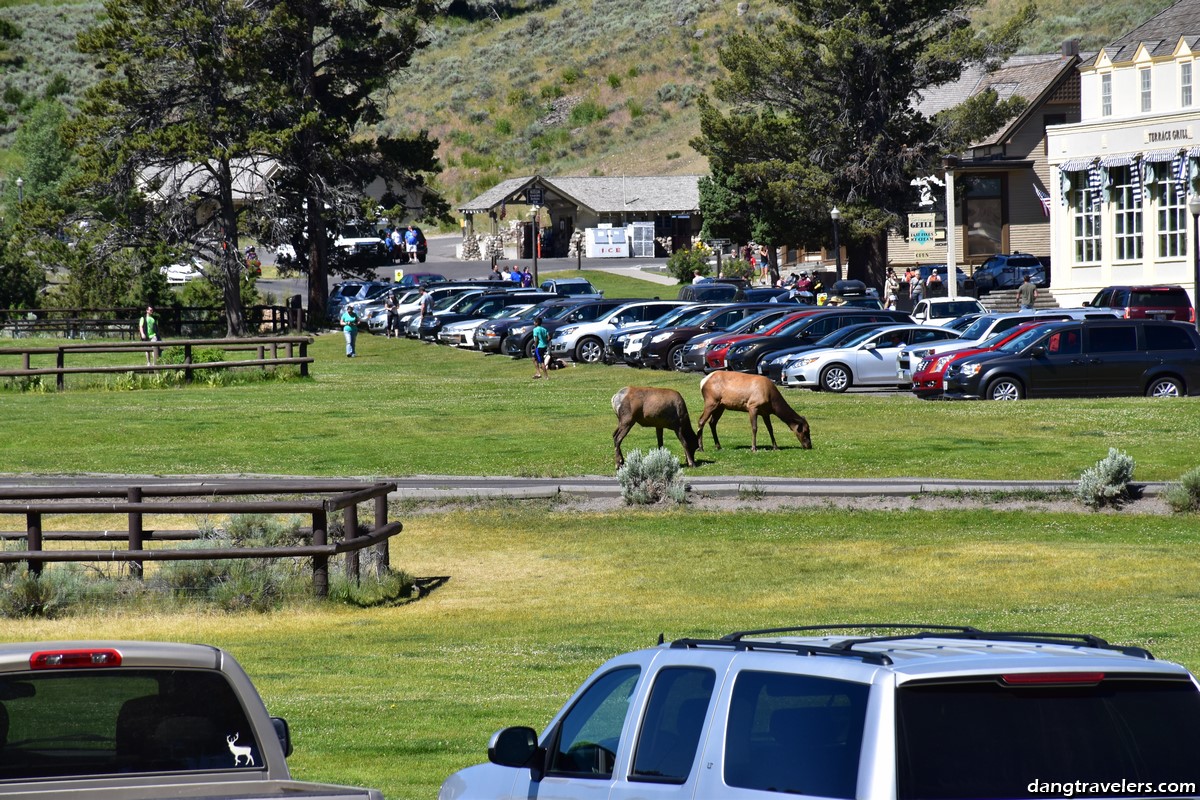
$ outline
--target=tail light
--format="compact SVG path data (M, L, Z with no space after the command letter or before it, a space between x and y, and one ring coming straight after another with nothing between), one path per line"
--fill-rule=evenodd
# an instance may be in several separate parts
M1130 309L1126 308L1123 313L1123 317L1124 319L1128 319L1132 318Z
M122 659L121 654L115 649L86 649L51 651L39 651L32 654L29 661L31 670L99 668L120 666Z
M1104 672L1052 672L1050 673L1020 673L1003 675L1002 679L1005 684L1012 686L1094 685L1102 681L1106 677Z
M1193 308L1189 308L1189 322L1195 325L1196 319L1196 311L1195 307L1191 307Z

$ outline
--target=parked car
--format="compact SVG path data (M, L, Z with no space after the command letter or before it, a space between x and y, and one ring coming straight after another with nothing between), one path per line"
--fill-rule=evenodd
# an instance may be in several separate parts
M651 300L630 302L612 309L593 321L567 324L557 329L550 343L550 355L557 358L568 358L581 363L598 363L603 361L605 347L609 338L626 325L656 319L669 310L685 304L677 300Z
M969 313L986 313L987 309L977 300L972 298L961 298L934 297L922 299L915 304L909 315L919 324L938 326Z
M420 293L415 289L402 289L393 285L393 288L379 295L363 300L351 301L348 305L354 307L360 321L360 327L364 327L372 333L385 333L387 326L387 316L386 301L389 296L395 299L397 307L410 305L415 306Z
M427 285L447 282L448 279L442 274L429 272L407 272L395 284L404 287L413 287L421 285Z
M694 336L712 331L727 331L743 319L763 310L778 309L778 304L758 303L733 303L713 309L687 324L678 324L672 327L655 331L647 336L643 342L638 363L644 367L683 370L683 355L688 341Z
M438 309L436 305L433 313L422 318L418 317L410 324L410 330L415 327L416 338L437 340L437 336L443 325L469 320L482 320L503 309L541 302L549 296L547 293L530 289L512 289L514 290L486 291L476 295L465 296L443 309Z
M894 324L894 320L875 322L857 323L832 331L813 343L766 352L758 363L758 372L778 384L782 384L782 371L809 352L840 346L854 338L864 331L875 330Z
M1144 319L1091 319L1048 323L1026 332L990 353L973 356L951 364L945 374L945 397L952 398L1014 400L1030 397L1138 395L1170 397L1200 394L1200 338L1192 324Z
M958 339L945 342L925 343L904 348L898 356L898 376L903 383L911 380L910 369L914 364L936 352L940 355L955 351L974 347L996 334L1030 321L1040 321L1045 322L1069 319L1081 319L1098 317L1111 319L1115 316L1110 310L1100 309L1081 308L1077 309L1047 309L1006 313L991 313L979 315L959 334Z
M385 243L374 225L360 221L353 221L343 226L333 246L344 258L358 260L368 264L385 263L387 252Z
M947 329L923 325L908 324L887 326L877 330L867 331L837 347L809 352L782 371L782 383L786 386L843 393L853 386L887 386L907 389L908 385L899 383L896 377L897 355L902 347L909 344L955 338L955 332Z
M1101 290L1084 306L1113 309L1126 319L1147 318L1165 320L1177 320L1196 323L1195 310L1189 297L1182 287L1170 285L1154 285L1150 286L1111 286Z
M990 257L974 270L972 277L978 292L989 292L995 290L1016 289L1022 284L1026 276L1030 277L1030 282L1039 287L1048 286L1048 280L1044 265L1034 256L1018 252L1006 255L1000 254Z
M680 301L695 302L731 302L740 301L744 296L744 288L739 285L724 282L707 281L697 284L687 284L680 288L677 297Z
M935 291L943 295L948 291L946 287L946 277L948 273L948 264L927 264L916 266L921 281L925 284L927 294L929 290L929 277L936 273L939 277L939 281L934 281ZM969 287L968 277L961 267L956 266L957 288L957 293L963 296ZM941 282L940 288L936 285Z
M190 260L183 262L161 267L160 271L166 278L166 282L170 285L181 285L197 279L204 278L211 266L198 257L192 257Z
M336 283L331 291L327 305L327 317L332 324L337 325L345 305L350 302L369 299L377 297L382 298L387 291L393 288L395 284L385 281L363 280L353 280Z
M480 327L487 322L500 318L510 318L515 315L522 314L536 307L536 304L529 303L523 305L503 307L494 312L491 316L483 318L468 319L457 322L443 324L438 332L437 341L442 344L471 349L475 348L475 334Z
M865 322L883 322L893 324L911 324L912 320L907 314L897 311L862 309L846 306L837 308L824 309L817 313L798 318L782 329L733 342L722 357L715 353L711 353L707 365L708 369L726 369L757 374L759 360L766 355L777 350L801 346L815 342L834 330L849 325Z
M560 278L543 281L540 285L542 291L577 299L603 299L603 292L598 289L585 278Z
M547 318L543 320L543 325L551 336L561 327L568 324L593 321L609 311L626 303L630 302L631 298L614 298L610 299L593 299L577 301L569 311L556 318ZM532 320L511 327L501 346L501 352L516 358L530 358L533 354L534 344L531 332L535 326Z
M997 333L985 340L965 349L955 350L943 353L934 350L919 361L911 371L903 365L903 354L898 369L898 380L907 378L910 382L913 393L918 397L924 399L935 399L943 396L945 372L952 363L974 355L991 352L1029 330L1047 323L1035 320L1021 323L1015 327Z
M730 341L743 336L753 336L785 324L802 313L811 313L810 307L793 304L781 304L777 307L764 310L745 318L726 330L719 330L697 335L688 340L682 356L682 372L706 372L706 358L713 346L726 347Z
M842 625L794 627L732 632L719 638L687 638L616 656L597 668L540 733L529 727L507 727L491 735L485 763L457 771L442 784L437 800L703 798L820 798L894 800L1052 796L1193 797L1200 774L1200 687L1184 666L1155 658L1147 650L1081 634L988 632L965 626Z
M543 316L546 321L552 321L568 313L579 304L587 301L572 301L555 296L554 300L543 302L526 311L486 321L476 330L475 339L476 346L483 352L501 353L502 344L512 327L524 324L538 316Z
M647 332L673 326L688 318L697 318L719 304L707 303L684 303L676 308L649 322L632 324L622 331L611 336L606 346L605 357L606 363L626 363L632 367L636 358L635 351L639 354L642 340Z

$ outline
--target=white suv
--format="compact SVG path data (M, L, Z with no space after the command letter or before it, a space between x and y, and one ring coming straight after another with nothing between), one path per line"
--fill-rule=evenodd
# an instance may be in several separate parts
M563 326L557 330L550 344L551 355L560 358L570 358L576 362L589 363L598 363L604 360L605 349L612 335L628 325L653 320L672 309L689 303L676 300L654 300L650 301L631 302L613 309L596 320Z
M732 633L718 640L684 639L612 658L591 676L539 736L531 727L509 727L494 734L487 749L490 763L467 768L445 780L438 800L708 800L800 796L870 800L959 800L963 798L1104 797L1195 797L1200 783L1200 688L1187 670L1136 647L1115 646L1090 635L984 632L968 627L878 625L792 628Z

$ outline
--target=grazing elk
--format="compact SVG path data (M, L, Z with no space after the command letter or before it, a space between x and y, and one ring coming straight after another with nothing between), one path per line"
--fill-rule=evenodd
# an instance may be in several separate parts
M784 422L796 435L803 449L811 449L810 427L805 418L797 414L786 402L773 382L764 376L722 370L711 373L701 381L701 390L704 406L697 429L698 449L703 450L703 430L705 423L709 424L714 444L719 451L720 445L716 429L717 423L726 409L749 412L752 435L752 451L757 452L757 422L760 415L765 423L774 449L778 449L770 418L772 414Z
M621 443L635 424L656 429L659 449L663 447L663 433L666 428L675 431L684 449L688 466L695 467L694 455L698 445L698 437L692 426L686 404L681 394L673 389L664 388L631 386L620 389L612 398L611 402L618 419L618 426L613 434L616 463L618 469L624 464Z

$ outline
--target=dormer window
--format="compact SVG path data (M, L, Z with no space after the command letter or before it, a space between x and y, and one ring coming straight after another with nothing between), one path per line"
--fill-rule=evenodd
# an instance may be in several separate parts
M1191 106L1193 102L1192 81L1192 61L1185 61L1180 64L1180 104L1183 109Z
M1112 74L1103 74L1101 77L1101 115L1107 117L1112 115Z
M1148 114L1152 108L1151 83L1151 68L1141 68L1138 70L1139 76L1141 111Z

